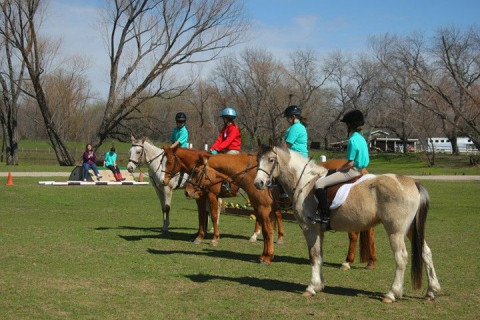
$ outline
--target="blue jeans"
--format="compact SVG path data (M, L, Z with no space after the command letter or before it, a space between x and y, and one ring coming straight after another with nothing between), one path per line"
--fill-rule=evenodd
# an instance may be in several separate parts
M99 174L99 172L97 168L96 164L83 163L83 178L86 179L87 179L89 175L88 171L91 167L97 177Z

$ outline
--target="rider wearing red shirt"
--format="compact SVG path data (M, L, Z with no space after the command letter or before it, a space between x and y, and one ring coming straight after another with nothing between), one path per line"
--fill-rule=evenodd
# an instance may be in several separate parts
M241 145L241 134L240 130L236 124L233 122L236 117L236 111L232 108L228 107L224 109L220 112L224 122L224 126L219 134L217 139L210 149L210 152L213 154L221 153L236 154L240 153Z

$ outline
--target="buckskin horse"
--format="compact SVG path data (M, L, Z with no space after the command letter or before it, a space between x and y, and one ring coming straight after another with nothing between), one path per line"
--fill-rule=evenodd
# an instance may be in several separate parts
M427 190L412 178L393 174L383 174L360 182L352 187L346 201L339 207L331 212L331 227L338 231L352 231L365 230L380 223L384 226L393 252L396 265L394 280L390 290L385 294L383 302L390 303L403 296L404 275L408 257L405 243L406 235L412 244L411 272L413 289L420 289L422 284L423 267L425 266L428 280L428 286L425 299L433 300L440 287L433 264L432 253L424 239L425 225L430 200ZM327 171L324 167L317 165L296 152L283 148L272 146L261 146L259 141L258 164L255 186L260 189L267 189L273 179L277 179L294 202L294 213L306 240L311 264L311 281L303 295L312 296L324 289L324 280L322 272L324 232L319 224L313 224L309 217L315 213L318 204L312 191L316 180L326 175Z
M274 198L263 193L259 193L253 186L253 181L255 177L257 164L256 154L241 154L239 155L220 155L212 157L200 156L198 162L190 173L190 180L186 187L187 196L197 199L197 194L213 187L217 187L224 181L232 182L238 185L247 192L256 216L258 216L257 208L261 206L275 206ZM365 231L362 231L361 240L361 262L368 260L367 270L375 267L376 254L375 249L373 227ZM349 232L350 243L346 261L342 265L343 270L348 270L355 257L355 249L359 232ZM279 227L279 238L276 242L283 241L283 227L280 210L274 207L275 213ZM345 160L333 159L325 163L330 169L341 167ZM269 238L264 248L264 254L269 251ZM256 220L263 226L264 225L262 217ZM278 190L274 189L270 192L275 192Z

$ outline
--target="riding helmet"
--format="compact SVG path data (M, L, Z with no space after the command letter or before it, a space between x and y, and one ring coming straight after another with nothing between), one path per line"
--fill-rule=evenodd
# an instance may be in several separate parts
M284 112L284 117L288 117L293 115L300 116L301 114L301 108L299 106L295 105L291 105L287 107Z
M225 107L221 112L221 116L224 117L228 118L235 119L237 115L235 109L234 109L230 107Z
M341 120L341 122L345 122L353 127L358 127L364 125L365 122L363 113L359 110L354 110L345 114Z
M186 113L180 112L178 112L175 117L176 122L186 122L187 118L185 114Z

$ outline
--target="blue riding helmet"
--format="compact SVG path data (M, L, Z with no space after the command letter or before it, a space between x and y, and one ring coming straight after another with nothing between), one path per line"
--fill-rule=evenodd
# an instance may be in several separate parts
M228 117L233 119L236 118L237 115L235 109L234 109L230 107L225 107L221 112L221 116L224 117Z

